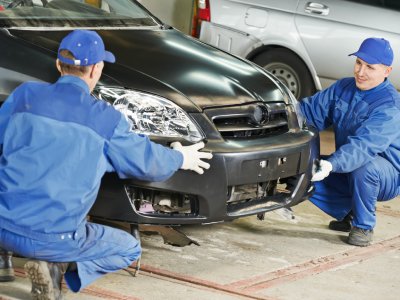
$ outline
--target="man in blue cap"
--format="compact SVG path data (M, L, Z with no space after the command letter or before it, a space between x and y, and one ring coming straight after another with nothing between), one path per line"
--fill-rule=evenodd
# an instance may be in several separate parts
M159 181L167 179L179 169L193 170L201 175L210 165L201 159L211 159L212 154L198 151L205 145L200 143L189 146L176 145L172 149L153 143L146 136L138 135L130 130L131 126L123 115L105 102L97 100L90 94L101 76L104 62L115 63L115 56L110 52L106 51L102 39L95 31L75 30L66 36L60 43L56 65L62 76L53 84L28 82L21 85L10 95L0 110L0 143L2 147L0 163L0 244L3 262L0 266L3 281L13 279L12 267L10 261L10 250L30 259L25 265L25 270L32 283L32 295L34 299L62 299L61 282L63 274L68 287L76 293L104 274L127 267L140 256L141 250L139 242L125 231L87 222L85 218L96 198L101 178L105 172L116 171L121 178L132 177L142 180Z
M315 183L315 192L310 200L322 210L336 219L329 224L330 229L350 232L347 241L350 245L367 246L371 243L376 220L375 209L376 201L390 200L400 194L400 99L399 94L390 82L388 77L392 70L393 52L389 42L382 38L368 38L362 42L358 51L351 54L356 57L354 68L354 77L341 79L330 87L310 97L302 99L299 105L307 124L321 130L334 126L336 151L327 158L322 159L312 179Z

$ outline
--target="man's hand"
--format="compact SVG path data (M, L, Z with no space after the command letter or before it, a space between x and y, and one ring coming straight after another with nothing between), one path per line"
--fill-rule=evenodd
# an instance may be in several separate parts
M312 181L320 181L327 177L330 173L332 170L332 164L328 161L324 160L320 160L319 163L319 165L315 165L314 168L314 174L311 180Z
M171 148L178 151L182 153L183 157L183 163L181 169L187 170L191 170L196 172L199 174L203 174L205 169L209 169L210 165L200 159L212 159L212 153L198 151L204 147L204 143L202 142L188 146L182 146L180 142L174 142L171 144Z

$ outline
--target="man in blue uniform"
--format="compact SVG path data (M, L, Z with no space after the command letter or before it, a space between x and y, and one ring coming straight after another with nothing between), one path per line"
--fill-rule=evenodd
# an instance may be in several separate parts
M104 173L114 171L122 178L133 177L141 180L158 181L167 179L179 169L193 170L200 174L210 166L201 159L210 159L212 154L198 151L204 146L203 142L186 147L176 142L172 149L153 143L145 136L135 134L126 118L111 106L92 97L91 92L100 78L105 61L112 63L116 60L113 54L105 50L103 41L95 31L77 30L67 35L60 44L56 66L62 75L55 84L29 82L21 85L12 93L0 109L0 142L2 149L0 160L0 247L35 260L29 260L25 265L25 269L32 282L32 294L34 299L60 299L62 274L70 290L77 292L104 274L127 267L140 256L141 249L137 240L126 232L86 221L86 216L94 202ZM9 252L2 250L2 280L9 280L13 278Z
M330 87L310 97L303 99L299 105L307 124L321 130L334 126L336 151L326 159L320 160L320 165L312 179L316 184L316 190L310 200L322 210L338 220L331 222L329 227L334 230L349 231L348 243L357 246L367 246L371 242L376 221L375 209L376 201L389 200L399 195L400 163L400 99L399 94L390 82L388 77L392 70L393 52L389 42L381 38L369 38L364 40L357 52L350 54L356 56L354 68L354 78L345 78L338 81Z

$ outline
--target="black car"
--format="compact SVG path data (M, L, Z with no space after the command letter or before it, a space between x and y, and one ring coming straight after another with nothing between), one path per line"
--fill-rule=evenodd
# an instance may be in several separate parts
M77 28L94 29L102 36L107 48L116 55L117 63L105 65L102 78L94 92L99 101L106 101L125 113L132 123L132 129L139 133L149 135L153 141L165 145L175 141L187 144L203 141L207 144L203 151L212 151L211 168L202 175L181 170L165 182L144 182L133 179L120 179L114 172L104 175L97 200L90 213L93 218L126 222L132 224L174 225L222 222L249 215L259 215L271 210L295 205L305 199L312 190L310 181L314 159L319 153L318 135L298 122L294 97L277 78L252 63L216 49L182 33L161 22L135 1L125 0L24 0L0 1L0 46L0 100L4 101L15 87L27 80L54 82L59 76L55 67L56 52L60 41L69 31Z

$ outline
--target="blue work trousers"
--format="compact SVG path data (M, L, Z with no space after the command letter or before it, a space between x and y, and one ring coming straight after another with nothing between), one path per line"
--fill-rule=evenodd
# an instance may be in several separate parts
M19 254L26 257L51 262L76 262L78 272L75 271L67 272L64 277L68 286L72 291L77 292L101 276L127 267L137 260L141 253L140 242L127 232L98 224L90 223L85 223L87 224L77 231L69 234L52 235L55 241L46 241L29 238L0 228L0 247Z
M376 222L376 217L375 213L376 207L376 201L385 201L395 198L400 192L400 174L389 161L382 157L378 156L372 161L350 173L332 173L322 181L315 183L315 192L309 200L326 213L340 221L351 211L353 216L352 225L364 229L374 229Z

